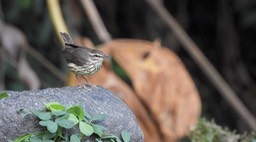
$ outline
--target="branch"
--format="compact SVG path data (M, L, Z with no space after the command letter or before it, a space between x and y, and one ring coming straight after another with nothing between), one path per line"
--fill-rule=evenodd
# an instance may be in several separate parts
M110 41L111 40L111 36L108 32L101 18L100 17L100 16L93 2L91 1L93 0L81 0L82 4L82 5L88 16L95 31L101 41L106 42Z
M33 48L32 47L28 47L27 52L35 59L46 68L51 72L62 81L65 82L66 80L66 75L57 68L49 61L37 51Z

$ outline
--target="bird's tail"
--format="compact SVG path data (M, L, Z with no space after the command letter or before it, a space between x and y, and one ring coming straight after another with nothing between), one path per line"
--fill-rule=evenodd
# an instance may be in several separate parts
M63 39L65 44L73 44L73 40L71 38L68 34L64 32L60 32L60 34Z

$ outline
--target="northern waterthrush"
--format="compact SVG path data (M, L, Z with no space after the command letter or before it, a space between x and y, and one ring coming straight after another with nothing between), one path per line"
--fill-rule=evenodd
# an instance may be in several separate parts
M86 47L80 46L74 44L71 38L67 33L64 33L60 32L62 38L63 38L65 45L65 47L63 51L62 50L63 55L66 60L68 64L67 65L73 73L75 73L77 79L78 81L78 75L80 75L90 84L86 78L83 76L87 76L95 74L102 66L104 59L110 58L109 56L105 55L102 51L95 49L91 49Z

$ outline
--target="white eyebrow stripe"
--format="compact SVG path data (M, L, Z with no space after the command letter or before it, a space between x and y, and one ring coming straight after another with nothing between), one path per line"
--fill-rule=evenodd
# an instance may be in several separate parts
M89 52L89 55L93 56L97 55L101 57L103 57L105 55L97 53L93 53Z

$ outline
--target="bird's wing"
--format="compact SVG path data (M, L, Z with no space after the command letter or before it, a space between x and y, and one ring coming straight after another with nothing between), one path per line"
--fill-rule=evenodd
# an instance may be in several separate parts
M89 49L81 47L77 48L66 48L62 51L63 55L67 62L72 63L73 63L80 66L85 65L88 61L89 51L88 51Z

